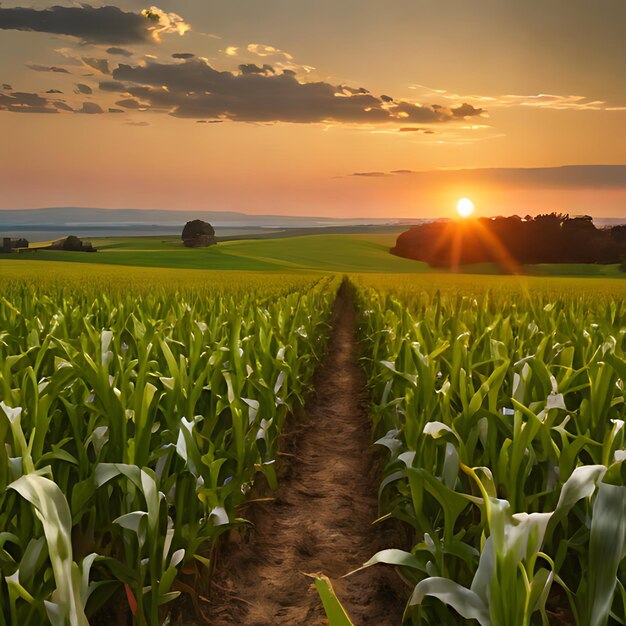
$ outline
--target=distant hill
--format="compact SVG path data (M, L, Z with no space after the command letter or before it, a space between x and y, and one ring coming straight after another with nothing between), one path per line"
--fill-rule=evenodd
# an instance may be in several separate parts
M79 227L142 226L183 226L190 218L204 220L215 226L257 226L271 228L310 227L369 224L380 224L397 223L412 224L424 221L419 219L369 218L345 218L269 215L257 215L226 211L189 211L93 208L83 207L52 207L20 210L0 210L0 229L32 226L40 229L47 227Z

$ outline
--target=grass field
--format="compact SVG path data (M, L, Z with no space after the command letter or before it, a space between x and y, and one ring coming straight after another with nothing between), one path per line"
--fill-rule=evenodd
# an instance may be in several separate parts
M95 254L51 251L38 251L35 255L37 260L44 260L152 267L171 267L191 269L246 270L263 271L288 271L317 270L334 272L353 271L414 272L417 268L426 269L425 265L392 256L388 252L390 235L330 235L325 237L312 236L278 239L248 240L223 242L214 247L203 249L186 249L177 238L116 238L92 240L99 251ZM18 259L16 254L16 259L22 262L31 260L33 255L24 255Z
M8 269L14 262L30 264L34 261L54 261L108 265L189 269L300 272L316 271L349 273L357 272L406 273L442 272L431 268L425 263L397 257L388 253L398 233L380 234L337 234L227 241L209 248L199 249L186 249L178 237L138 237L93 239L92 244L99 249L95 254L39 250L33 254L12 255L10 259L0 259L0 271ZM524 273L542 276L588 276L623 277L617 265L589 265L545 264L524 267ZM499 267L489 264L461 267L461 273L484 274L501 274Z

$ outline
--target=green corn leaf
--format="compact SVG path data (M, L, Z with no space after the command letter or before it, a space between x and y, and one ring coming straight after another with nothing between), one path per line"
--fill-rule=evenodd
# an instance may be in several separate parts
M328 620L329 626L354 626L337 597L334 590L330 579L322 574L316 575L308 575L314 578L316 587L322 601Z
M586 574L588 578L587 618L589 626L605 626L607 623L617 582L617 573L620 562L625 557L626 537L626 486L618 486L600 483L593 508L589 548L589 569Z

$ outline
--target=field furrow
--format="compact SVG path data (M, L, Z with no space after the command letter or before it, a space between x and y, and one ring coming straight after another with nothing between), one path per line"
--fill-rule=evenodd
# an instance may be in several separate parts
M315 377L315 392L307 403L301 420L295 426L288 459L284 466L285 475L273 502L255 505L251 515L253 527L244 543L229 544L217 578L218 589L214 589L210 623L216 626L257 626L275 624L290 626L323 623L323 610L312 580L304 574L324 571L332 580L358 625L395 626L400 623L405 597L397 595L399 578L384 570L368 570L345 579L339 579L377 549L397 540L387 525L371 526L377 515L377 473L373 465L367 397L364 375L358 364L358 349L355 332L355 313L352 290L344 281L335 304L333 329L326 356Z

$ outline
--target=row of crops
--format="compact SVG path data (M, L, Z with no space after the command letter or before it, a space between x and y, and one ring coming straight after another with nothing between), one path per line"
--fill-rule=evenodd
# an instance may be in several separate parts
M518 626L556 624L587 626L626 623L626 452L624 423L626 390L626 303L601 284L586 294L570 283L548 283L533 292L517 288L491 291L478 283L470 290L438 280L416 286L414 280L361 279L357 282L365 365L371 390L374 437L387 459L379 490L382 519L397 518L414 529L415 544L410 551L391 549L378 553L365 566L383 563L396 565L411 588L406 614L410 623L424 625L480 624L484 626Z
M93 617L120 605L136 625L159 624L169 604L184 588L180 572L206 579L212 566L212 551L219 536L237 522L237 507L250 496L253 480L261 474L274 487L278 439L287 415L303 402L317 361L323 352L328 318L338 284L337 279L285 276L238 277L234 274L205 286L216 277L200 274L183 288L173 275L165 287L154 287L154 272L146 281L110 275L94 285L94 278L46 282L40 277L3 281L0 299L0 625L41 626L86 626Z

